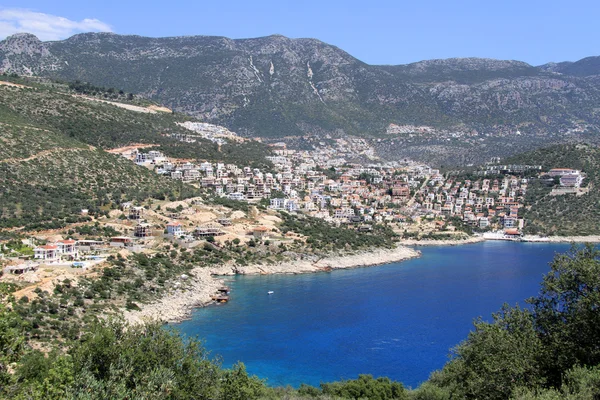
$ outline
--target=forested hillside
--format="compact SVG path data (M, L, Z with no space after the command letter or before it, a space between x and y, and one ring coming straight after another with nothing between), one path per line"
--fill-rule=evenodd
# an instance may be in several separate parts
M154 144L161 147L161 151L170 156L174 157L248 164L267 165L264 156L269 154L267 147L253 141L241 143L231 142L220 147L211 141L199 137L195 143L182 143L165 135L172 134L187 134L192 133L176 123L191 120L184 115L161 112L139 112L128 110L106 102L101 102L77 96L73 93L55 88L53 84L29 84L28 79L22 79L28 86L22 87L0 86L0 117L12 121L26 121L30 125L41 127L88 144L105 149L128 145L135 143Z
M256 142L233 143L220 146L200 138L197 143L186 144L162 135L166 133L182 132L186 130L175 123L189 118L167 113L144 113L127 110L113 105L85 99L59 89L50 83L40 84L34 82L29 86L0 85L0 198L0 227L49 228L80 220L81 209L89 209L92 215L105 212L126 201L143 201L148 198L186 198L197 194L197 189L160 176L121 157L107 153L104 149L137 143L152 144L168 155L196 160L216 160L247 165L269 165L263 155L268 153L266 147Z

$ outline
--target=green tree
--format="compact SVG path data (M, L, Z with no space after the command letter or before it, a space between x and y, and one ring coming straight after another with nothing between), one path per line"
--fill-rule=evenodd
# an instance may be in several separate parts
M17 314L7 309L4 305L0 304L0 396L4 389L12 380L12 376L9 371L10 364L18 361L23 354L25 349L25 335L24 328L20 319Z
M323 394L334 396L338 396L345 399L359 399L382 400L397 400L408 399L408 394L401 383L393 381L386 377L381 377L374 379L372 375L359 375L358 379L345 381L321 384Z
M226 370L223 377L221 387L220 399L225 400L250 400L259 398L263 390L264 386L263 382L254 376L248 376L244 363L238 363L230 370Z
M504 305L501 311L493 315L494 323L489 323L478 320L475 324L475 330L469 334L467 340L454 349L455 356L453 360L448 363L441 374L435 378L434 382L441 382L441 386L449 387L455 397L468 399L505 399L509 397L514 389L518 387L537 387L545 382L541 377L538 357L541 351L541 342L536 332L532 315L529 311Z
M550 272L544 277L540 295L528 301L533 305L535 319L544 347L544 369L550 379L550 383L556 386L560 385L563 373L575 365L585 365L592 366L600 364L600 251L591 245L580 248L574 247L566 254L557 255L552 263Z

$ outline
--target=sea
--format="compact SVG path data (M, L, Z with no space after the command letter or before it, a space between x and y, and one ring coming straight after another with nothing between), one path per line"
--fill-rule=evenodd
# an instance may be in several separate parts
M550 271L550 263L555 255L569 250L570 244L488 241L469 245L420 247L421 258L372 267L311 274L291 275L238 276L224 278L231 291L229 303L196 309L190 320L171 326L184 335L201 338L213 358L219 360L224 367L230 367L239 361L244 363L249 373L264 379L271 386L298 386L303 383L316 386L323 382L357 378L360 373L387 377L400 381L406 386L415 388L448 361L453 348L467 337L476 318L492 321L492 314L500 309L503 304L526 306L525 300L538 294L543 276Z

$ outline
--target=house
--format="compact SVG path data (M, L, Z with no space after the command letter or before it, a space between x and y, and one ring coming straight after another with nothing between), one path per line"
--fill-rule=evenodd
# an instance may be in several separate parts
M78 258L78 250L76 246L76 241L71 239L59 241L56 244L56 245L61 256L71 260Z
M198 237L219 236L223 235L226 233L221 230L221 227L215 224L208 224L206 225L197 227L194 232L194 235Z
M114 237L110 239L110 243L109 243L111 247L127 247L132 245L132 238L128 237L121 236L119 237Z
M34 248L34 259L40 260L44 262L51 263L58 262L60 259L60 252L57 245L47 245L43 246Z
M299 208L298 203L294 200L289 200L285 206L285 209L290 212L293 212L298 210Z
M579 171L577 170L566 168L553 168L555 169L551 169L548 173L551 177L564 176L562 175L573 174L579 174Z
M269 208L279 210L281 210L285 208L286 203L284 198L273 198L271 199L270 200L270 204Z
M167 234L172 236L177 237L181 236L183 233L183 228L181 223L177 222L172 222L168 224L167 225Z
M372 226L367 224L363 224L358 227L358 231L361 232L371 232L373 230Z
M514 228L512 229L506 229L504 232L504 238L511 239L520 239L522 236L521 232L518 229Z
M489 225L489 221L487 217L483 217L479 219L479 227L483 229L483 228L487 228Z
M39 264L31 263L26 263L24 264L15 265L11 266L8 266L4 268L4 272L8 274L18 275L23 274L30 271L35 271L39 268Z
M517 218L511 217L504 217L503 221L503 225L505 229L514 228L517 224Z
M233 193L229 193L228 198L231 200L242 201L246 199L243 193L237 192Z
M138 164L142 164L148 162L147 153L137 153L136 155L135 162Z
M363 219L361 216L355 215L351 215L353 216L348 217L348 222L351 223L360 223L364 220Z
M410 190L408 184L409 183L401 182L396 182L392 188L392 196L396 197L400 199L405 200L410 196Z
M171 172L171 178L177 180L182 180L183 178L183 173L182 171L176 170Z
M580 186L583 180L583 176L581 174L577 173L575 174L566 174L561 176L560 179L560 186L567 187L576 187L576 188Z
M103 241L93 240L83 239L85 240L78 240L76 245L78 250L84 252L96 250L104 246L104 242Z
M269 232L269 228L268 228L264 226L260 226L253 229L253 236L258 239L262 239L268 236Z
M183 172L183 176L182 180L185 182L189 182L196 181L200 179L200 173L198 170L194 169L188 169Z

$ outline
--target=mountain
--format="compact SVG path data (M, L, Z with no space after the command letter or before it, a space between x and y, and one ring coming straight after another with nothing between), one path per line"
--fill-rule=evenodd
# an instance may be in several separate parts
M382 153L391 158L428 153L423 156L434 161L469 162L452 155L462 152L494 154L488 150L496 147L498 138L515 146L515 150L568 140L596 140L600 124L599 106L600 100L600 66L594 57L574 63L562 63L535 67L523 62L473 58L422 61L406 65L388 66L368 65L340 49L314 39L290 39L279 35L250 39L233 39L205 36L154 38L87 32L62 41L44 42L29 34L12 35L0 43L0 62L3 72L83 81L133 92L204 121L223 125L243 135L278 139L291 136L352 134L382 139ZM468 134L474 144L466 149L457 148L438 157L438 151L427 153L434 145L446 150L453 133ZM412 141L402 140L390 126L413 134ZM424 126L434 131L433 137L423 137L415 127Z
M598 75L600 74L600 56L593 57L587 57L575 62L567 62L546 64L540 67L543 69L563 74L568 75L582 77Z

